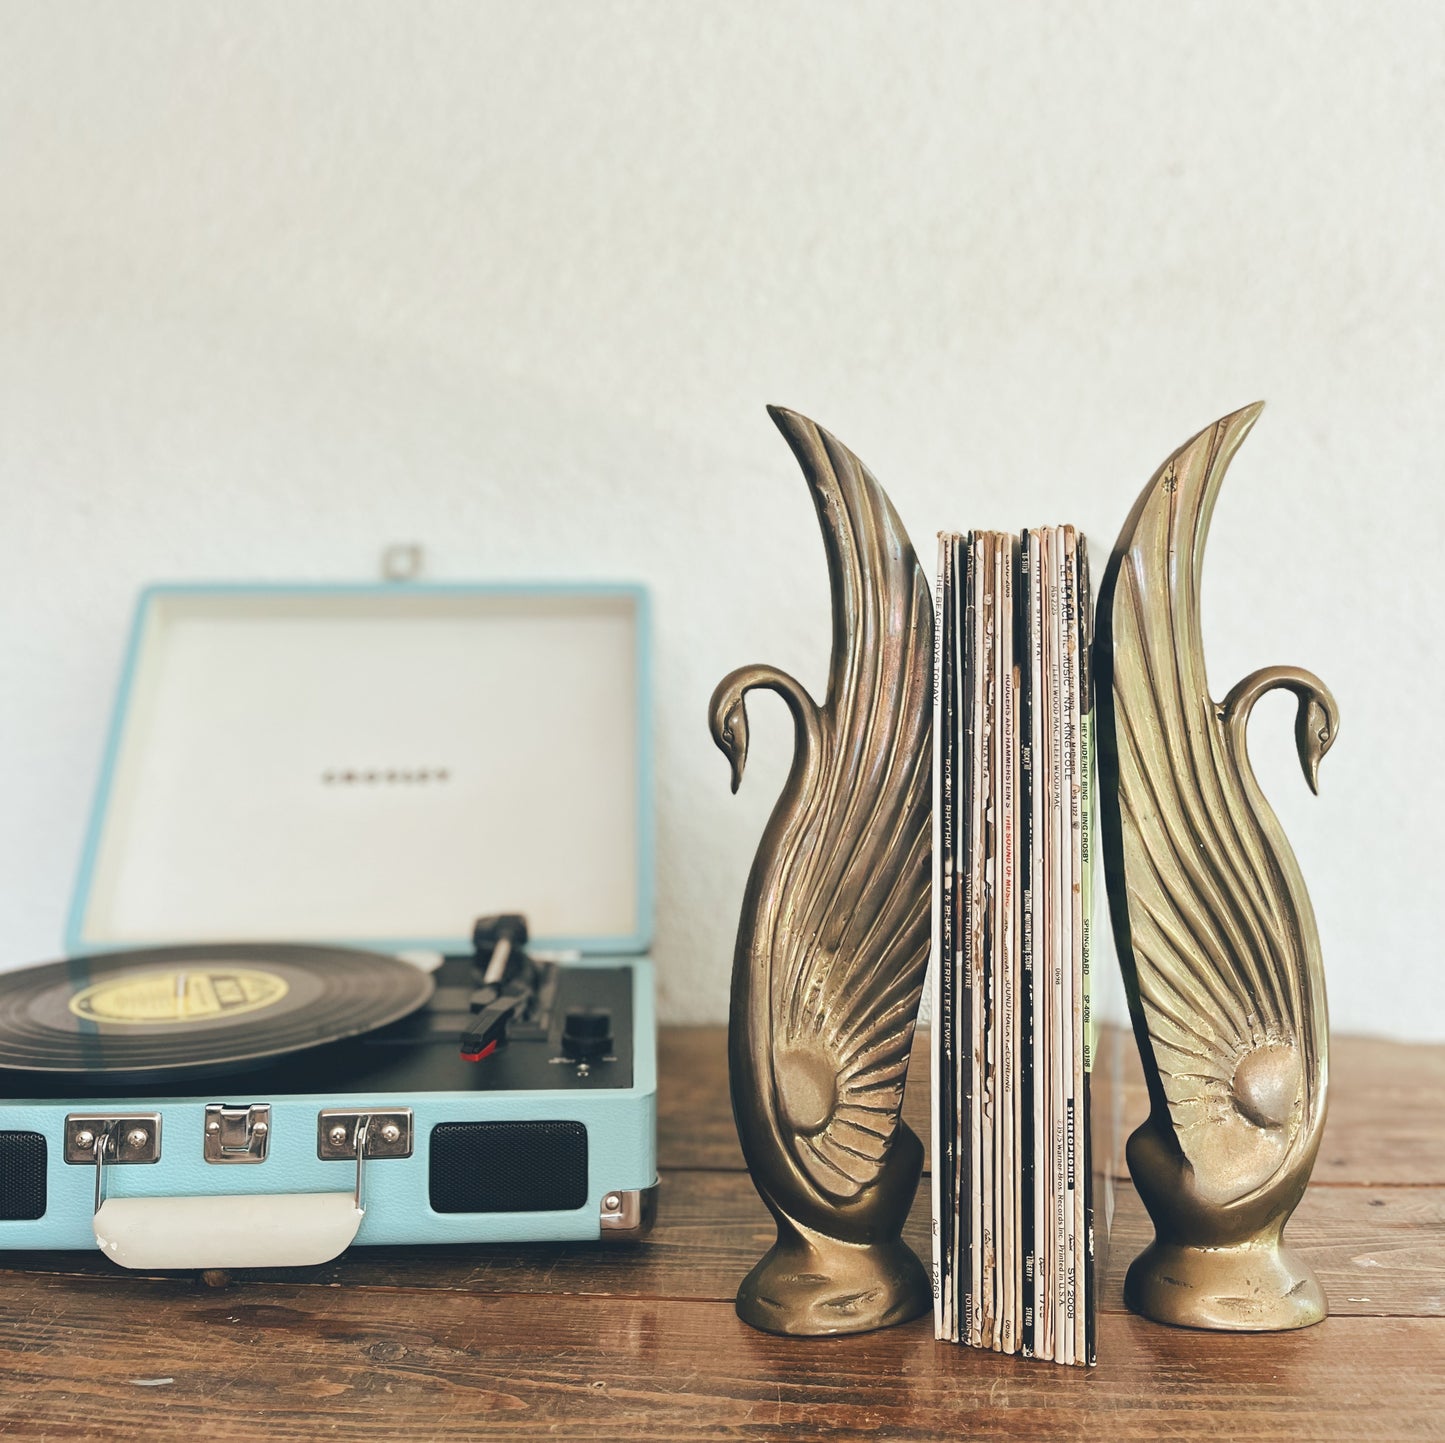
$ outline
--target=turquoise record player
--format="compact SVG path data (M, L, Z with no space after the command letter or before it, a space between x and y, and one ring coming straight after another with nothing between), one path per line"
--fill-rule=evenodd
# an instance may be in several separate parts
M656 1182L656 1045L650 946L653 862L648 596L636 585L450 586L404 582L379 587L165 586L144 593L136 616L61 962L0 976L0 1248L99 1248L124 1267L199 1268L300 1265L328 1260L351 1244L635 1240L650 1226ZM525 919L526 938L517 930L471 935L477 917Z

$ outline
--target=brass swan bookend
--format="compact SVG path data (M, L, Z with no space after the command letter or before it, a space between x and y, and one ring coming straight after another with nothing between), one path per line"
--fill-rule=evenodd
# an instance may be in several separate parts
M1126 1146L1130 1172L1155 1226L1155 1241L1130 1265L1124 1289L1129 1308L1159 1322L1198 1328L1259 1332L1304 1327L1326 1316L1326 1299L1312 1271L1282 1243L1282 1230L1304 1192L1318 1149L1327 1108L1327 1011L1319 939L1306 887L1286 836L1257 783L1247 752L1246 728L1253 705L1266 691L1283 687L1297 697L1296 747L1310 788L1339 728L1336 703L1316 676L1294 667L1267 667L1241 680L1220 704L1210 699L1200 630L1200 572L1213 506L1229 462L1260 413L1259 404L1226 416L1173 454L1145 488L1123 528L1100 589L1096 669L1103 836L1112 921L1152 1111Z
M794 678L765 665L739 668L718 684L710 704L711 736L730 762L736 792L749 749L745 693L760 688L777 692L792 714L796 740L791 771L762 837L746 886L735 950L729 1032L730 1089L739 1137L755 1186L777 1223L777 1242L741 1283L736 1304L740 1318L765 1332L801 1335L857 1333L907 1321L931 1307L930 1277L900 1235L921 1176L923 1145L899 1115L930 942L932 609L929 586L901 522L880 485L849 450L800 414L769 408L809 482L825 543L832 596L833 637L827 696L820 707Z

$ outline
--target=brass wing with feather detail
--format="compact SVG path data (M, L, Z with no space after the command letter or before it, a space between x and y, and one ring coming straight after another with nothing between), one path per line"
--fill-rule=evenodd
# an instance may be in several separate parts
M809 482L825 545L834 615L828 691L820 707L795 679L770 667L741 667L718 684L709 709L713 738L731 761L735 791L747 756L746 692L768 688L784 699L795 721L794 763L756 854L745 895L735 954L729 1048L733 1102L743 1148L758 1189L778 1220L782 1252L807 1235L814 1281L829 1271L817 1254L829 1241L903 1248L897 1238L918 1180L922 1146L901 1121L900 1107L930 941L932 607L929 586L898 517L882 488L852 452L804 416L769 408ZM801 1265L791 1256L760 1289L762 1313L750 1315L741 1292L738 1308L750 1322L778 1331L855 1331L914 1315L928 1305L927 1276L889 1251L889 1267L909 1285L904 1315L898 1301L858 1303L868 1290L843 1288L852 1309L828 1314L826 1300L806 1299L812 1326L766 1313Z
M1149 483L1124 526L1100 591L1097 663L1104 841L1115 934L1151 1098L1151 1118L1129 1142L1130 1167L1156 1225L1157 1243L1132 1268L1125 1295L1138 1310L1170 1322L1237 1328L1294 1327L1315 1319L1301 1311L1303 1268L1290 1258L1279 1265L1278 1292L1295 1295L1292 1303L1271 1296L1258 1257L1278 1247L1279 1235L1308 1178L1324 1122L1327 1080L1327 1016L1319 939L1309 897L1289 843L1256 780L1247 752L1246 727L1254 702L1272 688L1286 688L1298 698L1297 749L1310 787L1339 727L1335 703L1321 681L1298 668L1270 667L1246 677L1218 704L1208 690L1200 624L1200 573L1214 504L1229 462L1260 413L1257 404L1227 416L1177 450ZM1234 1269L1230 1249L1257 1261Z

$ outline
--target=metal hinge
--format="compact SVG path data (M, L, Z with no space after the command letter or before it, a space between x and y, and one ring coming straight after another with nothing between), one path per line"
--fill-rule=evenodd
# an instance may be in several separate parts
M317 1130L317 1157L324 1161L348 1160L357 1157L357 1132L364 1121L364 1156L367 1161L409 1157L412 1152L412 1113L410 1109L368 1110L348 1109L330 1109L319 1112Z
M64 1126L64 1158L68 1165L95 1165L99 1156L107 1165L147 1164L157 1162L161 1155L161 1114L152 1112L116 1114L68 1114Z
M64 1126L64 1159L68 1165L92 1165L95 1169L93 1210L98 1214L105 1195L105 1169L107 1165L151 1164L159 1161L161 1154L161 1114L152 1112L116 1114L68 1114Z
M317 1155L323 1161L356 1159L354 1205L358 1211L364 1210L364 1171L366 1163L377 1160L408 1157L412 1154L413 1116L411 1109L367 1111L344 1109L329 1109L319 1112L317 1128Z

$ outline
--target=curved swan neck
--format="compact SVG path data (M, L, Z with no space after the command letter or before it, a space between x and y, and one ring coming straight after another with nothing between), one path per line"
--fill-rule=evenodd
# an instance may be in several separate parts
M753 669L753 677L745 685L744 689L771 689L781 696L793 717L800 745L816 746L820 739L820 717L818 709L811 696L798 681L788 674L774 668L758 667Z
M1220 707L1221 718L1233 729L1244 729L1255 705L1267 692L1276 689L1289 690L1303 703L1318 693L1319 683L1311 674L1298 668L1282 666L1264 667L1249 674L1233 687Z
M812 1187L781 1140L775 1115L777 1104L772 1075L771 987L766 955L756 952L757 936L740 931L733 970L729 1046L732 1098L749 1166L759 1190L769 1199L780 1186L785 1194L807 1197ZM795 750L790 774L774 808L768 831L791 829L804 812L810 792L823 765L824 719L808 692L791 676L773 667L753 666L737 669L718 686L714 711L719 719L743 704L749 690L771 690L782 698L795 722ZM745 917L766 915L755 863L743 909Z
M1219 718L1229 731L1243 762L1247 766L1247 750L1245 746L1245 731L1255 704L1269 691L1277 689L1287 690L1297 698L1302 719L1311 703L1319 705L1332 715L1334 708L1327 689L1312 673L1301 668L1285 666L1274 666L1259 669L1243 678L1234 686L1218 709ZM1302 743L1301 761L1308 766Z
M793 719L795 731L795 748L793 764L788 781L788 792L794 792L810 783L821 761L823 738L823 719L818 707L806 689L792 676L774 667L758 665L740 668L727 679L728 690L741 702L751 690L771 690L783 700Z
M1255 703L1268 691L1279 688L1289 691L1297 697L1296 742L1310 787L1317 790L1317 772L1319 761L1332 744L1338 728L1338 709L1329 691L1315 674L1301 668L1276 666L1264 668L1250 674L1237 683L1217 711L1237 748L1243 748L1245 729Z

